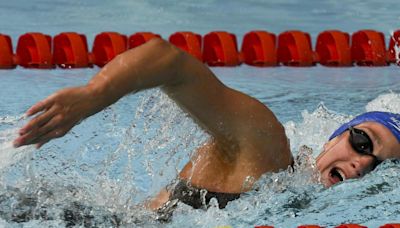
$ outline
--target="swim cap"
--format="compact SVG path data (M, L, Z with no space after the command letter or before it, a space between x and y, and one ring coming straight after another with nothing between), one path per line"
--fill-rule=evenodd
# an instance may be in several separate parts
M381 124L388 128L397 139L400 144L400 114L391 113L389 112L384 112L374 111L372 112L368 112L360 115L356 117L352 120L347 123L344 124L337 129L329 138L329 140L330 140L341 134L347 130L350 127L360 124L364 122L376 122Z

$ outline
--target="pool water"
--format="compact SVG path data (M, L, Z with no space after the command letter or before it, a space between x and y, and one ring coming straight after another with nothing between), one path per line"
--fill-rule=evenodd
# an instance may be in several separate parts
M27 121L22 114L32 105L60 88L85 84L99 69L51 70L28 70L20 68L0 71L0 227L51 227L66 226L107 227L120 225L130 227L213 227L227 225L234 227L251 227L255 225L273 225L277 227L293 227L303 224L315 224L330 227L344 223L357 223L372 227L400 220L400 164L396 161L386 161L373 172L358 180L348 180L326 190L317 181L318 177L313 170L313 158L318 154L329 135L339 124L362 112L376 110L390 111L400 113L400 79L398 66L367 68L358 67L340 68L313 67L309 68L291 68L287 67L259 68L243 66L230 68L212 68L213 72L227 85L255 97L270 107L284 125L293 151L301 162L296 172L285 171L266 175L258 181L254 189L222 210L215 204L206 211L193 209L186 205L179 205L168 223L159 222L156 214L145 209L143 202L176 179L176 175L197 147L210 137L158 89L127 96L115 104L79 124L65 137L55 140L38 151L30 146L14 150L11 143L17 134L17 129ZM167 37L175 31L188 30L202 34L221 29L235 33L240 41L246 32L256 29L264 29L277 34L288 29L299 29L311 33L313 41L322 30L334 28L349 32L365 29L377 29L389 36L391 31L398 29L399 16L393 0L384 4L371 1L323 1L271 1L265 4L262 0L224 2L218 1L149 1L145 2L115 1L100 4L96 1L75 2L63 1L21 1L1 1L0 18L1 32L11 35L15 44L19 36L26 32L37 31L53 35L66 31L76 31L86 34L90 45L97 33L110 30L130 35L138 31L152 31ZM306 144L311 150L301 147Z

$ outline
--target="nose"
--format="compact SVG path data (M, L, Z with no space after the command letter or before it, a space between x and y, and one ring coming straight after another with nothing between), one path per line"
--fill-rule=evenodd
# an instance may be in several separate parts
M350 165L351 165L351 174L350 172L351 177L349 178L358 178L362 176L362 172L360 171L362 171L360 163L357 161L352 161Z
M365 156L361 156L357 158L352 160L350 163L351 167L351 174L353 178L357 178L361 177L370 171L371 167L371 165L373 161L372 157Z

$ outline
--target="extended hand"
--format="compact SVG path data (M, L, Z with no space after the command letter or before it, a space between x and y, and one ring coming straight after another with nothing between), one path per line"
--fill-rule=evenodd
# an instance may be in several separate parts
M95 99L87 87L75 87L61 90L32 106L26 113L29 116L40 113L31 120L23 127L19 131L19 137L14 142L14 147L19 147L23 145L35 144L38 149L44 144L53 139L58 138L63 136L80 121L85 118L96 112Z

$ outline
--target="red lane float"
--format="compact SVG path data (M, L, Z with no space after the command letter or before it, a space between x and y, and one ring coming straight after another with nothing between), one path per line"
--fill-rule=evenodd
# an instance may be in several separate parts
M51 49L51 36L40 33L27 33L21 36L20 35L18 42L16 51L17 59L18 64L23 67L28 68L49 69L54 67L53 64Z
M400 228L400 223L396 224L386 224L382 226L378 227L381 228Z
M8 35L0 34L0 69L12 69L16 67L16 64L14 60L12 45L11 39Z
M325 66L350 66L354 64L362 66L384 66L394 63L400 64L400 30L393 32L387 51L383 33L372 30L361 30L351 35L351 46L349 46L350 35L346 33L336 30L323 31L318 35L314 53L312 49L310 34L300 31L287 31L280 34L276 43L276 35L265 31L251 31L244 36L240 52L238 51L236 35L223 31L216 31L206 34L203 41L201 35L191 32L179 32L172 34L169 38L170 43L189 53L210 66L237 66L243 62L253 66L274 66L281 63L287 66L314 66L317 62ZM88 44L84 35L73 32L66 32L55 36L53 40L53 54L52 50L52 40L50 36L40 33L28 33L19 37L15 54L13 53L12 42L9 36L0 34L0 69L10 69L20 65L27 68L38 68L45 69L52 68L56 65L62 68L68 68L91 67L94 63L101 68L117 55L130 48L134 48L160 35L149 32L141 32L133 34L129 37L115 32L106 32L98 34L94 40L92 53L88 53Z
M204 37L204 43L203 58L206 63L210 66L236 66L240 64L239 53L238 53L236 37L235 35L224 31L216 31L206 34Z
M314 66L317 59L312 50L311 42L311 38L309 34L301 31L287 31L280 34L278 38L278 59L283 65L288 66Z
M368 228L368 227L357 224L344 224L340 225L335 227L336 228Z
M300 225L302 226L298 226L298 228L323 228L323 227L316 225Z
M356 224L343 224L335 227L336 228L369 228L367 227L362 225ZM400 228L400 223L395 223L391 224L386 224L379 227L380 228ZM296 228L324 228L323 226L315 225L301 225ZM260 226L256 226L253 228L274 228L273 226L269 226L264 225Z
M92 51L92 54L88 55L92 63L100 67L102 67L110 61L116 56L121 53L127 50L127 36L114 32L105 32L98 34L95 38Z
M256 66L276 66L277 64L276 35L265 31L251 31L244 36L241 50L241 54L245 63L249 65Z
M393 33L390 39L389 45L388 56L388 61L391 63L398 63L396 64L400 65L400 30L398 30Z
M352 35L352 41L351 52L352 58L355 63L360 66L384 66L388 65L386 58L386 54L384 34L373 30L362 30L357 32Z
M350 38L349 34L341 31L335 30L328 30L330 31L325 31L319 34L317 38L316 51L318 55L320 64L326 66L351 66L352 62L350 48Z
M202 43L202 39L201 35L195 33L189 32L179 32L172 34L169 38L169 42L173 44L179 48L185 51L198 59L198 60L203 61L201 50Z
M54 37L54 60L55 64L62 68L77 68L90 67L93 65L89 62L88 53L88 48L85 35L80 34L73 32L68 32L66 33L62 33Z
M129 37L129 47L127 48L131 49L141 45L154 38L161 38L161 36L160 35L149 32L139 32L134 34Z

